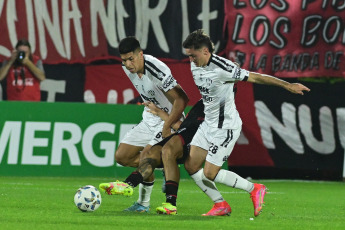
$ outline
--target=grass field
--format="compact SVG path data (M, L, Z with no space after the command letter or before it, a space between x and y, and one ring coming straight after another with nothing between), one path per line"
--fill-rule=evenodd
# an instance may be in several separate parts
M151 203L151 214L128 213L121 211L136 201L138 192L136 188L133 197L127 198L120 196L114 196L102 195L102 203L99 209L92 213L83 213L74 206L73 199L76 190L83 185L91 184L97 187L100 182L113 181L109 178L58 178L36 177L0 177L0 199L2 206L0 210L0 229L114 229L243 229L345 229L345 184L341 182L276 181L272 180L259 181L268 187L269 191L265 198L266 204L261 215L251 220L253 216L253 207L248 194L239 190L219 185L219 189L232 208L232 216L218 217L202 217L201 214L207 212L212 206L211 202L196 186L192 180L186 179L181 181L178 199L178 216L167 216L159 215L154 212L155 208L166 200L161 190L162 180L158 179L153 191Z

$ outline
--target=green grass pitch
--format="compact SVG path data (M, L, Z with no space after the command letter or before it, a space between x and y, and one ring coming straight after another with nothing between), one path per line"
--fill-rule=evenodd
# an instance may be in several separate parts
M265 199L266 204L261 215L254 218L252 205L249 195L245 192L218 184L219 189L232 208L232 216L216 217L204 217L200 214L207 212L212 206L212 202L197 187L191 179L183 179L180 183L178 198L178 215L174 216L157 215L154 209L166 200L161 190L162 179L157 179L151 199L151 212L146 214L122 212L136 200L138 196L138 189L136 188L133 196L128 198L120 196L102 194L102 203L99 209L91 213L83 213L76 208L73 201L74 194L79 187L90 184L98 187L99 183L112 181L112 178L93 178L17 177L0 177L0 229L110 229L114 230L121 229L240 229L329 229L345 229L345 184L341 182L321 182L262 180L257 182L264 183L269 189Z

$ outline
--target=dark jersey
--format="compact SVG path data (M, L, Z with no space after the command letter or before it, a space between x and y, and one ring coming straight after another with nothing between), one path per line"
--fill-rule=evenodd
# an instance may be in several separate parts
M182 122L179 128L175 133L156 144L162 146L166 143L175 135L179 135L180 138L183 144L184 153L183 154L183 158L178 160L178 163L183 163L189 154L190 143L192 140L199 126L204 120L205 115L204 112L204 106L202 100L199 100L192 108L187 115L186 119Z
M185 143L190 143L199 126L204 120L205 115L204 112L204 106L202 100L199 100L192 108L187 115L186 119L182 122L179 128L176 133L182 135L184 138ZM183 133L187 133L189 135L181 134Z

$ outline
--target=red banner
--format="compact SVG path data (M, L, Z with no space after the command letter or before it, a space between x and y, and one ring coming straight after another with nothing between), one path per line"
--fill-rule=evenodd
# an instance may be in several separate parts
M140 42L142 49L155 57L179 60L186 58L182 51L182 42L190 32L203 27L217 45L216 52L224 51L225 47L225 42L222 35L224 16L224 1L213 1L211 5L198 0L180 1L144 1L128 0L124 1L106 0L66 0L62 1L36 0L5 0L0 2L0 62L9 57L18 40L22 38L27 38L31 44L33 53L42 58L43 62L47 64L68 63L90 63L95 60L108 59L119 59L118 46L120 40L128 36L136 36Z
M252 71L261 72L281 77L304 77L321 76L344 77L345 73L344 57L345 45L344 27L345 21L345 1L306 1L284 0L269 1L265 0L260 1L238 0L225 0L225 19L227 23L228 33L228 38L227 53L229 58L234 58L243 65L244 68Z

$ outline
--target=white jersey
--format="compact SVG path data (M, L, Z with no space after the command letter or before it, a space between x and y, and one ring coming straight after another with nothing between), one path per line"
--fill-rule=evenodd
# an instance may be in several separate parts
M234 89L234 83L237 81L246 81L249 75L248 71L240 68L235 64L229 60L216 55L212 54L208 64L204 67L196 67L192 61L191 64L191 69L194 81L201 93L204 105L205 118L204 122L210 127L214 127L224 129L236 129L241 127L242 123L235 105L234 96L235 96Z
M141 78L136 73L132 73L127 70L125 66L122 66L124 71L131 81L139 93L144 102L150 101L157 105L157 106L165 111L170 114L173 106L164 94L163 92L166 92L178 85L175 79L174 79L168 66L161 61L154 57L150 55L144 55L144 73ZM162 121L159 117L147 112L149 109L145 107L143 114L143 120L151 126L155 126L162 122Z

